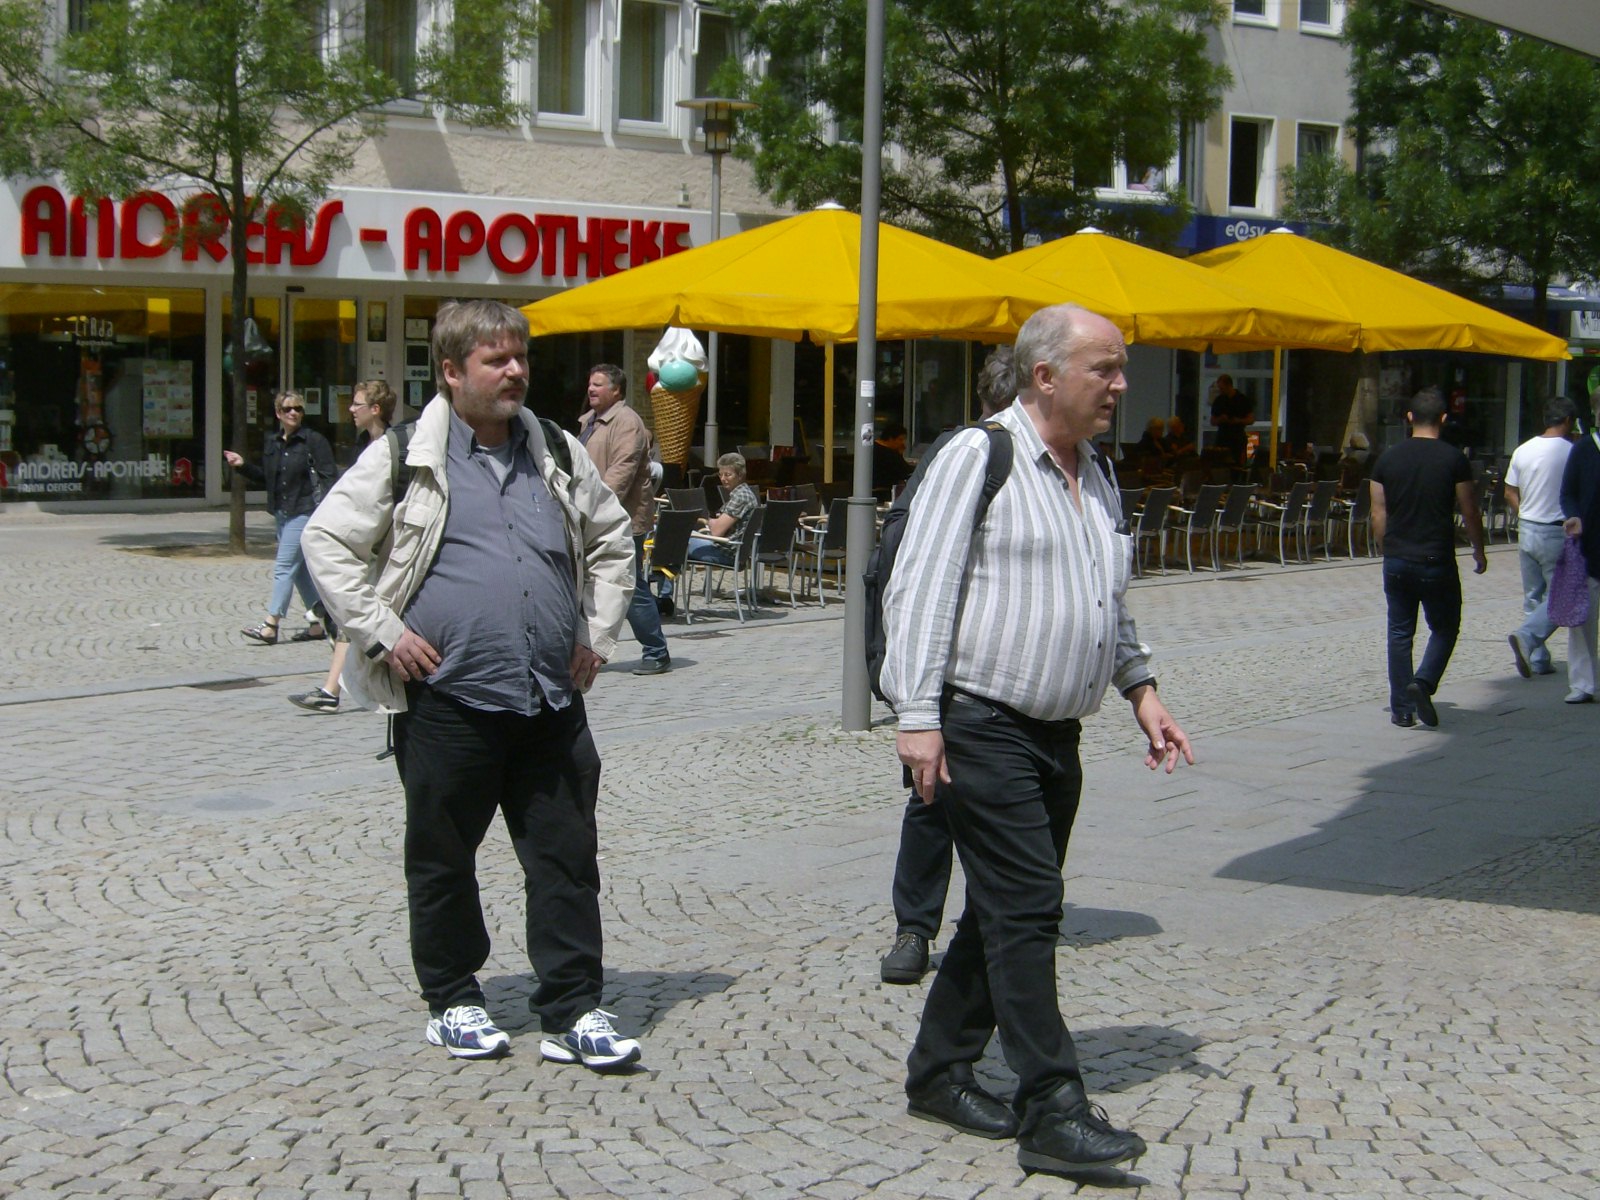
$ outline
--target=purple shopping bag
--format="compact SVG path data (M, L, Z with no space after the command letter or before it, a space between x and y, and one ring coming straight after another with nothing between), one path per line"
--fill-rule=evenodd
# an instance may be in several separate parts
M1590 603L1587 567L1578 537L1568 535L1552 575L1548 590L1548 615L1556 625L1567 627L1583 625L1588 620Z

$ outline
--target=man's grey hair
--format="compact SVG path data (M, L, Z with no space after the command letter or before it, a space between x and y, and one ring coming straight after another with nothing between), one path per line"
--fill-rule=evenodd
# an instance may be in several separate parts
M736 452L728 452L719 456L717 460L717 467L720 469L725 467L734 470L740 481L745 480L747 472L747 464L744 456Z
M467 358L478 346L498 341L507 334L519 338L525 343L529 336L528 320L520 311L499 301L478 299L462 301L446 301L438 311L432 337L432 351L439 392L448 399L455 399L444 376L442 364L448 360L464 371Z
M1061 373L1083 338L1082 319L1091 314L1087 308L1074 304L1062 304L1040 309L1027 319L1018 334L1014 349L1014 379L1019 392L1032 389L1034 368L1040 363L1048 363L1053 373Z
M1013 347L1002 346L992 352L980 370L976 387L981 416L985 418L991 417L1009 406L1015 398L1017 387Z

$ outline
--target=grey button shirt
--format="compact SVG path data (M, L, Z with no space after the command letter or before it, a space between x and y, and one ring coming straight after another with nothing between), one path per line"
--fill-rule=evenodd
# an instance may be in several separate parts
M476 442L470 427L452 412L446 466L450 502L436 560L403 617L407 626L441 653L441 665L427 680L432 687L475 709L532 715L544 708L561 709L571 702L570 663L580 611L561 510L539 473L521 421L513 421L509 470Z

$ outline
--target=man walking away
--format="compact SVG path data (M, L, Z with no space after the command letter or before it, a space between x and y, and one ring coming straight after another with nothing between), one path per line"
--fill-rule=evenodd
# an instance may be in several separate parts
M1407 415L1412 437L1384 452L1374 467L1370 483L1372 499L1371 533L1383 556L1383 576L1387 607L1387 655L1391 719L1397 726L1437 726L1439 718L1433 700L1452 653L1460 628L1462 596L1456 562L1454 515L1459 507L1472 547L1475 574L1486 571L1483 530L1470 465L1461 451L1439 438L1446 415L1446 401L1438 387L1428 387L1415 395ZM1427 620L1430 635L1420 665L1413 670L1413 647L1419 604Z
M1055 961L1063 892L1062 865L1080 793L1079 726L1113 683L1125 695L1148 742L1146 764L1174 769L1179 757L1193 761L1187 738L1157 696L1145 649L1124 603L1131 569L1131 542L1116 531L1120 498L1094 460L1090 438L1107 430L1126 386L1124 339L1110 322L1074 305L1042 309L1026 322L1014 346L1018 401L995 418L1014 439L1014 467L976 530L972 522L986 473L989 434L978 429L960 431L933 460L911 503L902 547L884 597L886 656L881 683L901 721L896 747L918 795L944 807L967 880L967 903L928 995L908 1067L908 1111L990 1139L1017 1136L1022 1167L1071 1173L1134 1159L1146 1149L1138 1135L1115 1128L1088 1099L1073 1040L1060 1015ZM995 1030L1019 1081L1012 1109L977 1085L973 1070Z
M1525 678L1554 672L1546 643L1556 627L1549 619L1547 601L1548 584L1564 543L1563 520L1560 492L1563 473L1573 445L1570 440L1577 408L1567 397L1555 397L1546 402L1543 433L1520 444L1511 457L1505 480L1505 498L1511 512L1518 517L1519 559L1524 595L1524 622L1508 637L1518 673Z
M926 803L912 791L904 810L892 888L892 902L896 917L896 935L890 950L880 961L880 980L890 984L916 984L928 972L930 948L941 926L951 872L953 845L943 806ZM979 372L975 389L982 419L991 418L1011 405L1017 392L1011 346L1001 346L992 351ZM925 473L938 444L920 459L916 472Z
M353 701L394 713L395 755L406 801L404 860L414 968L430 1013L424 1038L462 1059L505 1055L510 1039L490 1020L477 976L490 951L475 869L475 854L497 810L502 814L525 879L527 950L539 982L530 1003L546 1033L539 1049L545 1059L608 1071L639 1060L639 1042L619 1035L601 1008L602 948L595 815L600 766L582 697L609 656L629 602L634 569L628 518L578 442L526 409L528 324L518 311L496 301L443 304L433 332L433 355L441 387L417 421L400 471L389 447L373 446L331 490L305 532L310 567L351 646L344 684Z
M664 675L672 665L658 610L643 572L643 545L655 522L655 495L650 468L651 435L643 420L626 402L627 376L619 366L599 363L590 370L587 388L588 409L580 425L580 439L607 486L611 488L630 517L635 553L635 578L633 598L627 613L628 623L641 648L642 660L634 670L634 675Z
M1600 388L1589 395L1593 416L1588 434L1575 445L1565 467L1561 487L1561 506L1565 517L1564 534L1579 537L1587 566L1589 597L1589 616L1584 624L1569 630L1568 655L1569 693L1564 699L1571 704L1592 702L1596 694L1597 622L1600 613L1600 492Z

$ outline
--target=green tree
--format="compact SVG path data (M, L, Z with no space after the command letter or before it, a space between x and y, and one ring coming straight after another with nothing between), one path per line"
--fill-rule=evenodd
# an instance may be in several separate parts
M244 373L248 279L247 236L252 222L303 227L306 214L350 165L361 144L383 133L385 106L404 99L421 100L466 125L505 126L523 115L506 87L506 63L531 53L540 15L537 0L457 0L412 56L386 55L384 39L367 39L376 19L414 20L414 4L343 0L85 0L80 28L60 29L54 18L59 6L46 0L0 0L0 171L9 177L60 174L78 195L122 198L150 187L188 194L168 237L226 239L232 267L232 447L243 453L246 423ZM234 473L230 540L237 551L244 546L244 482Z
M1294 173L1289 185L1291 214L1330 222L1330 239L1377 261L1462 288L1485 282L1516 282L1533 287L1536 324L1544 324L1546 287L1557 278L1589 278L1600 261L1600 196L1593 185L1600 176L1600 65L1577 54L1403 0L1360 0L1349 8L1343 34L1351 53L1352 127L1363 156L1358 173L1334 163L1313 164Z
M1228 71L1207 57L1207 39L1221 16L1216 0L903 0L886 7L883 216L959 244L992 253L1020 249L1025 231L1067 232L1089 222L1137 234L1170 236L1187 220L1188 202L1173 188L1166 203L1113 214L1097 207L1094 189L1108 181L1118 158L1138 177L1148 168L1163 170L1176 154L1180 127L1208 116L1229 81ZM725 0L763 69L744 76L733 63L718 80L761 105L740 120L745 136L737 153L753 162L758 184L778 202L805 207L829 198L853 204L859 196L865 0Z

